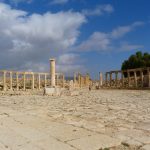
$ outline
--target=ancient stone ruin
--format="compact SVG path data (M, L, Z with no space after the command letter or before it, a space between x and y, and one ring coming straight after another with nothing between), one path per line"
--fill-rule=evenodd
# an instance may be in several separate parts
M138 69L121 70L106 72L105 75L105 80L103 81L102 75L100 72L100 79L99 84L101 87L118 88L130 88L128 89L133 88L150 88L150 68L136 68Z

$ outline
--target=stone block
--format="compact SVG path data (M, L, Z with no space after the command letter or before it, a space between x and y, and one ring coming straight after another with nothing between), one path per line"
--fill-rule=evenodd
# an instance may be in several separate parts
M60 96L61 94L61 88L53 87L46 87L44 90L44 95L55 96Z

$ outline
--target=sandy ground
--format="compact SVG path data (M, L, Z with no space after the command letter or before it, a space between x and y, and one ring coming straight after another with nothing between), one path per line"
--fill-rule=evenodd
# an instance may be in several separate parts
M105 90L91 91L81 90L79 96L65 96L57 97L37 95L6 96L0 96L0 150L99 150L103 149L108 150L150 150L150 91L114 90Z

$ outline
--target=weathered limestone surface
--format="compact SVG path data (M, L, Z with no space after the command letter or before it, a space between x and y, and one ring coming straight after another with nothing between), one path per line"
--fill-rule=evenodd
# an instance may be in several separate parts
M50 72L51 82L51 86L54 87L55 87L56 84L55 79L55 59L50 59Z
M150 91L118 90L105 90L93 91L81 90L79 96L52 96L32 95L24 95L10 96L4 95L0 97L0 149L5 150L71 150L98 150L102 148L108 148L111 150L149 150L150 140Z

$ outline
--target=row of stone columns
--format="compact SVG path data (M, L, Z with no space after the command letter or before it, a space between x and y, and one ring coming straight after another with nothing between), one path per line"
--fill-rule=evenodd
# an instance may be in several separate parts
M81 87L85 86L89 86L90 82L90 78L89 74L87 74L84 76L79 73L77 74L78 73L74 73L74 85L77 86Z
M8 89L12 90L13 88L13 74L17 75L16 76L16 90L19 90L19 75L23 75L23 83L22 87L23 85L23 90L26 90L26 75L32 75L31 80L32 81L31 85L31 89L34 90L35 86L35 74L33 73L29 73L23 72L25 73L14 72L16 73L11 72L3 71L3 90L5 91L7 90L6 75L8 72L10 76L9 77L10 85L9 83L10 88ZM47 74L43 74L39 73L38 76L38 89L42 88L41 87L41 75L44 75L44 85L46 88L47 82Z
M144 76L143 71L145 71L145 69L130 69L132 70L122 71L117 71L107 72L105 75L105 79L106 85L112 86L112 74L115 73L115 81L114 79L115 83L115 86L118 86L120 83L118 81L120 80L121 81L121 86L124 86L124 82L125 78L124 76L125 72L127 74L127 78L128 86L129 87L133 86L137 88L139 85L138 86L138 81L137 72L141 73L140 74L140 78L141 84L140 82L140 87L143 87L144 85ZM150 87L150 70L148 67L147 71L148 83L148 87ZM134 85L132 84L131 86L131 75L130 77L131 71L134 75ZM120 73L121 75L121 79L118 78L118 74ZM109 74L109 78L108 80L108 76Z

